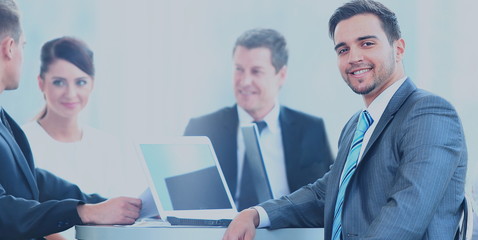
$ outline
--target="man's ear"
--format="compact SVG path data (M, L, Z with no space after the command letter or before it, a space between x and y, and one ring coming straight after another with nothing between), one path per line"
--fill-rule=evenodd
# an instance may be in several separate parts
M0 49L2 58L8 59L8 60L13 58L13 51L16 46L15 45L15 40L11 37L5 37L0 44Z
M405 42L403 38L399 38L401 39L396 40L394 44L395 49L395 53L397 62L400 62L402 60L405 53Z
M277 74L279 75L279 86L282 86L284 83L286 79L287 75L287 67L285 64L279 71Z
M0 44L1 57L8 59L12 59L13 57L13 51L15 46L15 42L14 39L8 36L3 39Z

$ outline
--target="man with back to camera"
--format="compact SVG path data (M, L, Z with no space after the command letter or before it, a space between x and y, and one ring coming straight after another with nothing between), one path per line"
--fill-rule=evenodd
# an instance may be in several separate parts
M14 120L1 107L0 112L0 239L43 239L43 236L62 231L79 224L132 224L138 216L141 205L141 200L133 198L121 197L107 200L95 194L89 195L82 193L77 186L55 176L47 171L35 168L32 154L27 140L23 132ZM0 93L6 90L13 90L18 88L23 57L23 49L25 42L17 6L13 0L0 0Z
M325 239L445 239L454 239L463 210L464 186L467 164L467 151L461 122L454 108L442 98L417 88L405 74L402 62L406 45L402 38L395 14L380 3L369 0L358 0L349 2L338 8L329 20L329 33L334 42L340 74L353 91L363 96L365 109L353 115L344 128L339 139L339 148L336 160L330 171L322 178L285 197L263 203L256 207L242 211L230 225L223 239L253 239L256 227L268 227L272 229L290 227L324 227Z
M329 166L333 163L333 158L329 147L324 124L322 119L280 105L278 101L278 94L286 78L288 54L285 38L277 31L270 29L252 29L242 34L237 40L233 50L234 72L233 80L234 92L237 104L231 107L227 107L210 114L200 117L191 119L186 128L184 135L201 136L208 136L213 144L221 167L233 197L239 210L258 204L258 200L253 188L254 183L248 175L248 166L244 167L245 148L240 126L254 121L261 122L265 126L261 131L260 138L263 156L273 195L279 197L288 194L306 184L313 182L329 170Z

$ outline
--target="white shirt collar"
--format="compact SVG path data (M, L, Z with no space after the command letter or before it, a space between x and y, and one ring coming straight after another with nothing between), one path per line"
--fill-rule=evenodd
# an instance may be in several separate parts
M375 123L378 123L385 109L393 96L399 88L404 82L407 78L408 77L405 77L401 79L394 83L386 89L378 96L374 99L372 103L366 109L370 114Z
M280 111L280 105L277 100L272 110L265 116L263 120L267 123L267 129L273 133L280 131L279 117ZM254 120L243 108L238 105L237 106L238 115L239 121L239 126L252 123Z

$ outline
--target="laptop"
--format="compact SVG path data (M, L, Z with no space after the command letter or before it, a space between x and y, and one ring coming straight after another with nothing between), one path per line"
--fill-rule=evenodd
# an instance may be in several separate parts
M143 141L136 144L137 150L148 181L149 188L158 212L163 220L167 221L172 225L215 226L227 226L237 214L237 210L211 143L208 137L188 137L157 139L150 141Z
M251 167L253 181L255 184L255 189L259 202L264 202L273 198L273 194L271 189L269 180L265 166L263 157L260 145L258 129L256 123L241 125L241 130L243 135L245 146L245 153L247 157L245 159Z

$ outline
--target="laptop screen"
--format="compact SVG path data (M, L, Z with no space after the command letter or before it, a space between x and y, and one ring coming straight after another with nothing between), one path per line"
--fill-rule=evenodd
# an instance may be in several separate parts
M251 168L251 176L255 184L254 187L259 202L264 202L268 200L273 198L273 194L271 188L267 172L265 167L261 149L260 145L259 136L258 130L256 124L247 124L241 126L241 130L243 135L246 151L245 153L247 157L245 160Z
M153 143L139 143L138 145L148 177L150 189L156 204L161 215L174 216L195 217L188 213L202 211L210 214L217 210L218 211L228 210L230 212L236 212L232 199L221 171L211 144L207 137L182 137L180 138L163 141L157 141Z

